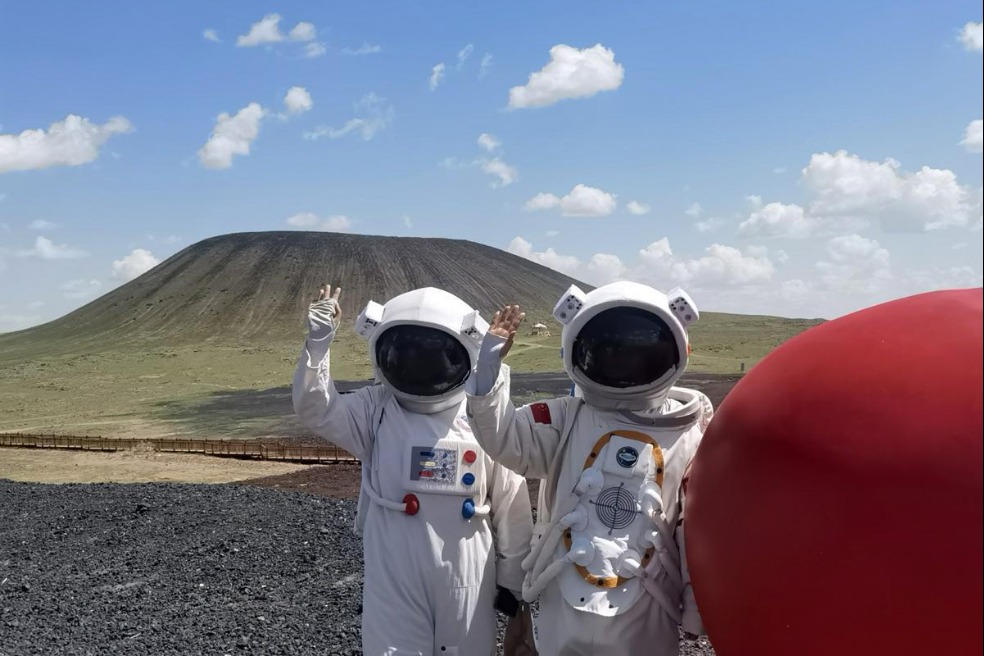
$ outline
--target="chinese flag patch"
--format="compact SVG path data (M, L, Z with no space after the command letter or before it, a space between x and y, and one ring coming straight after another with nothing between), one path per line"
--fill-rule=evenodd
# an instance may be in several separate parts
M548 404L543 402L538 403L535 403L530 406L531 414L535 423L551 424L551 417Z

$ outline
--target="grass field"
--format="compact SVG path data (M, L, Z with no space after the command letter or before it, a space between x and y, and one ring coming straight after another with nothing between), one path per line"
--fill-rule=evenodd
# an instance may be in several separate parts
M242 438L302 435L307 433L294 417L289 398L289 385L301 344L301 334L296 341L233 345L207 342L194 346L149 345L145 350L127 346L111 349L107 346L82 354L47 354L43 343L31 344L30 352L0 353L0 432L14 431L140 437L187 435ZM692 331L693 352L689 371L732 374L751 367L777 345L816 322L766 317L707 313ZM515 372L561 371L559 331L548 338L521 334L507 360ZM366 343L344 326L332 351L332 374L341 381L371 378Z

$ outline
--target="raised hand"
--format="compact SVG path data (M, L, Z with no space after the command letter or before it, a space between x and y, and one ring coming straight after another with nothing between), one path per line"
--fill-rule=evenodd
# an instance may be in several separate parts
M341 318L341 310L339 302L341 287L336 287L333 294L330 284L324 282L318 291L318 295L310 304L308 315L312 330L319 330L319 326L327 326L333 328Z
M502 309L496 312L493 317L487 332L507 339L499 352L500 359L505 357L513 344L517 330L525 317L525 313L520 311L520 306L516 305L505 305Z

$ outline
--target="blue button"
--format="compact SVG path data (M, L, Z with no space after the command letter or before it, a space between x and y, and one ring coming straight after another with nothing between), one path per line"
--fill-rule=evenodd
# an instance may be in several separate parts
M474 516L475 512L475 502L471 499L467 499L463 502L462 509L462 516L466 519L470 519Z
M467 486L471 486L475 482L475 478L474 474L470 473L466 473L462 478L462 483Z

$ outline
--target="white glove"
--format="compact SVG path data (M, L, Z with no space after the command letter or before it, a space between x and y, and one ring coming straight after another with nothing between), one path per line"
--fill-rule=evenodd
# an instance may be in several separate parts
M309 327L309 339L319 341L332 336L335 328L335 318L338 313L338 303L336 299L332 298L328 298L312 302L309 307L308 317Z

